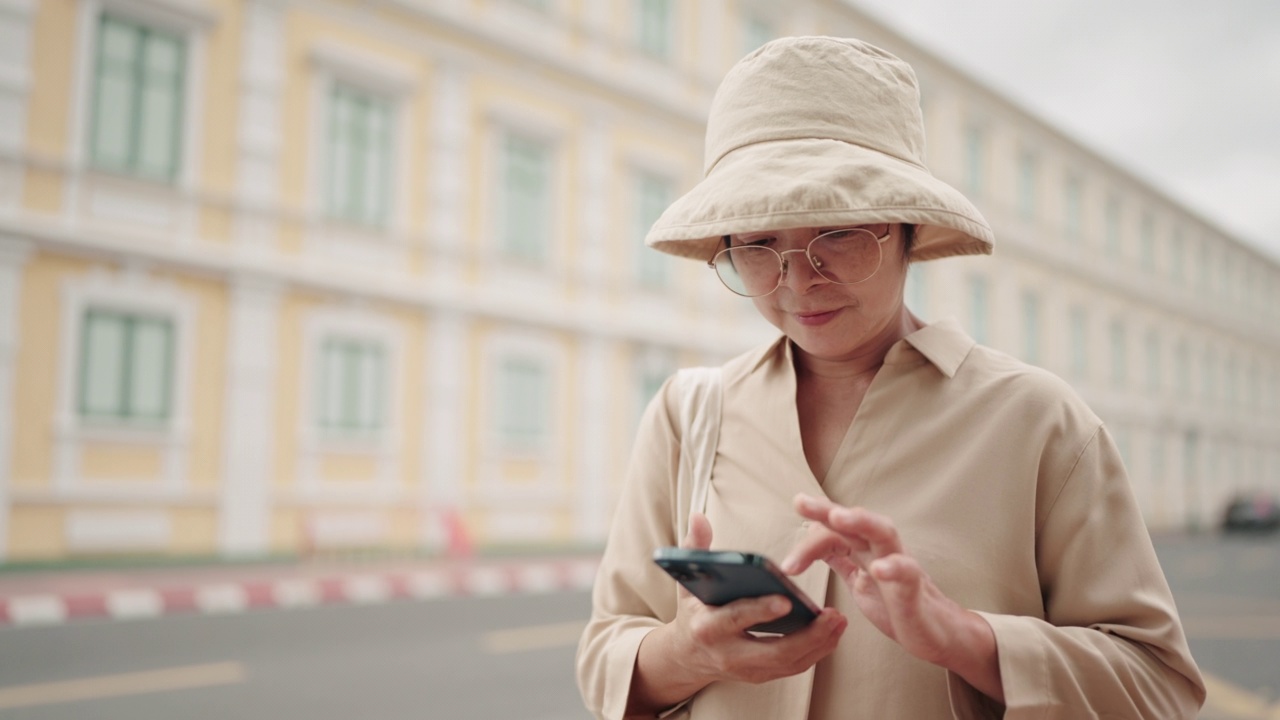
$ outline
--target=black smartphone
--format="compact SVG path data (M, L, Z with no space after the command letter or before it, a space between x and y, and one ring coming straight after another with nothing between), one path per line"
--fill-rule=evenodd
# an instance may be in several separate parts
M653 561L706 605L719 606L739 599L775 595L786 596L791 602L792 608L789 615L748 628L753 632L788 634L806 626L819 616L820 608L798 588L772 562L762 555L742 552L695 550L664 546L655 551Z

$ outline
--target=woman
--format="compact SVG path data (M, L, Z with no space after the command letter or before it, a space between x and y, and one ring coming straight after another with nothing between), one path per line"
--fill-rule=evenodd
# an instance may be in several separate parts
M1057 377L974 343L953 323L924 324L901 300L909 261L992 251L992 232L973 205L925 169L918 92L911 68L888 53L855 40L789 37L766 45L734 66L717 92L708 122L705 178L659 218L647 241L661 251L708 261L729 290L748 297L783 337L724 365L723 423L705 513L692 515L686 538L678 537L676 473L680 454L677 390L669 383L647 410L595 588L593 616L579 647L578 680L589 708L601 718L688 713L697 718L1192 718L1205 692L1114 445L1100 420ZM754 552L778 559L803 591L827 606L811 626L783 638L757 639L746 628L787 613L786 602L772 596L708 608L684 592L648 559L659 546L712 547Z

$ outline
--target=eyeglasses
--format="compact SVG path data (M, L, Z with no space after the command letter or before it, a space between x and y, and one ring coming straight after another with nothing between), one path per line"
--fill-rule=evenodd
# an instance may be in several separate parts
M858 284L871 278L878 271L883 259L882 245L889 238L891 225L884 225L833 230L819 234L803 249L779 251L769 246L777 241L773 236L720 250L708 263L725 286L733 292L744 297L759 297L771 294L784 282L789 266L788 253L804 253L816 273L829 282L845 285Z

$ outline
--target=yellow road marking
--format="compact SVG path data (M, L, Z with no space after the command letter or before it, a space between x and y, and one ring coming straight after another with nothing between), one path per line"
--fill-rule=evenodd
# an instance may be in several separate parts
M241 663L224 662L168 668L159 670L109 675L72 680L6 687L0 688L0 709L25 707L144 694L184 689L241 683L245 681L247 674Z
M482 639L485 650L491 654L509 654L518 652L576 645L586 625L586 621L573 621L569 622L512 629L486 633Z
M1205 716L1219 720L1280 720L1280 702L1272 704L1268 699L1208 673L1203 673L1208 695L1204 709Z

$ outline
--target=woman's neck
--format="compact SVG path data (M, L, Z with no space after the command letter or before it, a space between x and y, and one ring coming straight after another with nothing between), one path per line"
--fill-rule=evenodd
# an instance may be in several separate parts
M867 383L884 363L884 359L894 344L926 325L903 306L902 312L878 331L861 347L848 355L836 358L824 358L813 355L793 344L796 371L798 376L821 381L845 382L862 380Z

